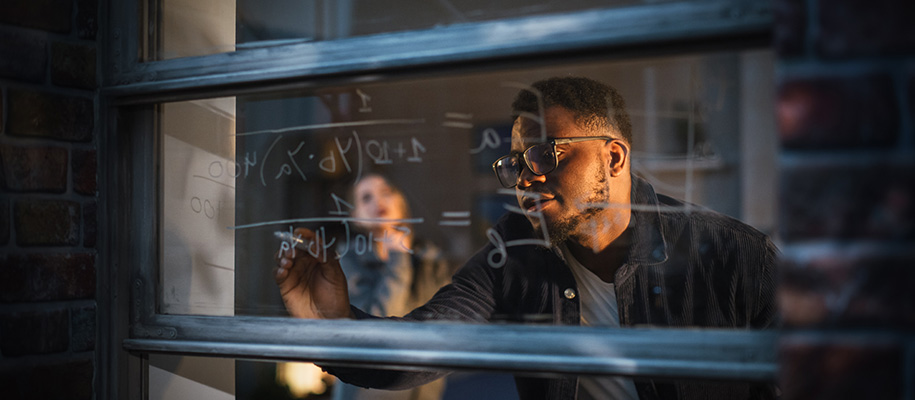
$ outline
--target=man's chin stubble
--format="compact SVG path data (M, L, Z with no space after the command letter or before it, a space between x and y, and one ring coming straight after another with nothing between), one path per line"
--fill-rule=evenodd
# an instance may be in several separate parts
M588 236L589 232L578 232L583 223L593 218L597 218L603 209L596 207L592 207L584 210L580 213L559 221L553 222L547 221L547 230L548 240L552 246L556 246L568 240L577 234Z

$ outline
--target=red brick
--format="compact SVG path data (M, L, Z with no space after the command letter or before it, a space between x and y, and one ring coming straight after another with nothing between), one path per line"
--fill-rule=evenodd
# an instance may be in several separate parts
M0 330L4 334L0 338L0 352L6 357L12 357L25 355L59 353L67 350L69 342L69 314L67 309L60 310L46 310L22 312L4 315L0 315Z
M816 43L819 53L825 57L844 58L892 55L911 55L915 52L915 3L910 1L888 0L836 0L824 3L820 1L818 9L819 31L816 37Z
M874 76L797 79L784 82L779 86L776 112L782 146L787 149L805 149L816 150L846 148L886 148L896 144L900 131L900 112L891 78L885 75Z
M31 400L62 399L83 400L89 400L93 398L92 393L94 378L94 363L90 360L81 360L64 362L50 365L27 366L0 374L0 399Z
M23 192L31 191L60 193L65 191L67 186L67 174L68 154L66 149L61 147L25 147L4 144L0 146L0 162L5 188L12 191Z
M31 91L10 89L8 93L8 119L7 134L19 136L28 136L47 137L61 140L86 142L92 139L94 124L94 107L92 99Z
M76 26L78 37L82 39L95 39L98 28L98 4L97 0L77 0L77 24Z
M14 211L14 224L16 231L17 243L22 246L43 245L63 245L74 246L79 243L80 233L80 204L75 202L62 200L24 200L15 202Z
M44 39L31 34L22 32L0 29L0 54L4 55L0 59L0 77L10 78L23 81L40 83L44 81L46 74L47 56L46 43Z
M0 254L0 302L11 303L85 299L94 299L96 288L96 278L95 255L86 253L74 254Z
M97 194L97 152L94 150L73 150L72 156L73 186L74 190L78 193L93 196Z
M910 290L915 278L915 249L908 254L868 253L861 249L855 250L836 245L836 251L799 258L782 257L780 269L781 276L778 294L779 304L785 326L807 328L837 327L848 328L915 328L915 291Z
M56 42L52 44L51 69L51 82L57 85L87 89L94 89L96 86L96 49L94 45L77 44L71 43Z
M776 0L772 2L775 20L774 31L774 39L776 51L780 57L784 58L798 56L803 54L806 46L806 35L808 14L807 11L806 2L802 0Z
M779 224L782 237L788 241L812 239L874 239L900 241L910 241L915 238L915 167L910 165L870 164L855 163L849 155L841 165L819 165L783 167L780 180Z
M782 392L781 400L829 400L858 399L901 399L905 382L903 371L902 344L864 339L837 342L797 341L783 340L779 347L780 368L778 385Z
M0 3L0 23L39 29L52 32L67 33L71 30L72 0L5 0Z
M83 246L90 248L95 247L97 239L97 203L93 201L83 204Z
M70 309L70 325L71 329L70 346L70 351L74 352L78 352L94 350L95 346L96 326L96 306L81 307Z

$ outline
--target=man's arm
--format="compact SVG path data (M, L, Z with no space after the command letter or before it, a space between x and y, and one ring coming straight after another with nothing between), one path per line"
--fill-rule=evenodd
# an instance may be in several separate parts
M350 306L346 280L341 267L332 255L325 262L300 249L285 251L279 255L276 281L287 309L293 316L303 318L338 318L371 319L378 318ZM484 264L490 245L476 254L454 277L454 282L443 288L425 305L415 310L403 318L386 318L390 320L424 321L429 320L443 320L485 322L495 311L494 283L496 271ZM345 382L359 386L386 389L403 389L418 386L445 375L445 372L400 371L362 367L323 366L327 371ZM306 229L298 229L293 232L307 244L315 240L315 233Z
M383 318L392 321L418 321L441 320L484 323L494 313L496 300L493 296L493 272L490 267L479 264L479 254L467 263L454 277L454 281L437 292L430 301L401 318ZM385 369L374 369L366 367L325 366L327 371L344 382L362 387L392 390L401 390L415 387L431 382L448 374L446 371L409 371ZM355 319L382 319L354 307L352 311Z

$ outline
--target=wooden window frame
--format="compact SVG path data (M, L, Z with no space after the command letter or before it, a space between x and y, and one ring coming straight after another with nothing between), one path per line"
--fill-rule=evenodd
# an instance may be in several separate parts
M143 398L145 386L132 383L144 367L144 355L151 353L305 361L390 368L478 369L516 373L604 374L680 378L775 381L777 332L680 329L613 329L548 326L395 323L371 321L331 321L262 317L218 317L158 314L155 309L159 260L160 196L158 192L160 139L156 135L156 103L307 87L371 76L378 78L457 71L491 65L522 65L560 58L628 57L643 54L682 54L690 51L753 48L769 45L773 21L768 2L742 1L683 1L453 25L436 29L384 34L152 62L139 62L140 33L135 23L145 6L143 1L107 2L103 16L111 22L102 28L107 44L103 59L104 80L100 98L102 207L108 210L107 219L99 222L109 229L101 257L106 265L100 292L101 322L100 386L101 398ZM601 343L585 350L575 343ZM421 328L423 335L410 334Z

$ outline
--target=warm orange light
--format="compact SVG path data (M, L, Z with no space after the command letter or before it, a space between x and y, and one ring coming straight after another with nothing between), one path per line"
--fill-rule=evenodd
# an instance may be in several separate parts
M293 396L299 398L304 398L312 394L323 394L328 388L328 381L333 378L317 366L311 363L304 363L291 362L287 363L277 363L276 380L278 384L286 386Z

